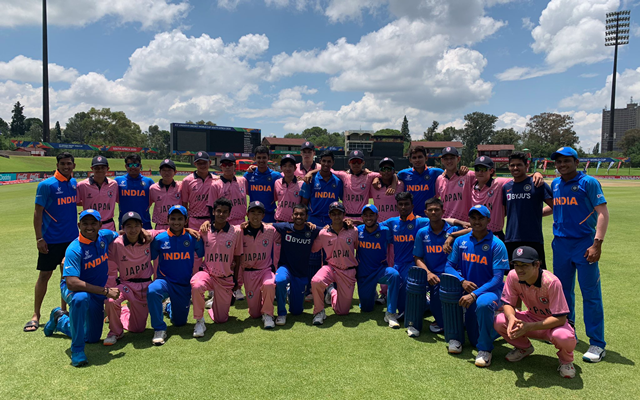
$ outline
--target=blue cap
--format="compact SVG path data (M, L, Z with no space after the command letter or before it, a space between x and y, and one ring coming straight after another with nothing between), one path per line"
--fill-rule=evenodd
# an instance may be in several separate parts
M175 211L177 210L178 211L186 217L184 218L188 217L188 213L186 208L184 206L180 205L175 205L171 207L168 212L168 215L170 215Z
M362 208L362 212L361 213L363 214L365 210L369 210L376 214L378 214L378 210L376 206L372 204L367 204Z
M478 205L471 207L471 209L469 210L469 214L470 216L472 212L477 212L481 214L481 215L485 217L490 218L490 211L486 206L482 205Z
M579 159L577 152L577 151L570 147L562 147L557 150L551 156L551 160L555 160L558 156L568 156L576 158L574 159Z
M81 212L79 219L82 220L84 217L89 215L94 217L97 221L101 221L101 217L100 213L96 210L92 209L88 209Z

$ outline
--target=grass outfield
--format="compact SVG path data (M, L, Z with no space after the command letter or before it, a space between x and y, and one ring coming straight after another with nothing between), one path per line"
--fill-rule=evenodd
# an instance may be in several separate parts
M0 173L27 172L54 171L56 163L55 157L12 157L8 159L0 156ZM76 166L76 170L81 171L89 171L92 158L75 158ZM162 160L152 160L142 159L143 170L148 170L157 171ZM110 168L113 170L125 170L124 159L110 159ZM178 170L189 171L194 169L193 165L185 162L176 162L176 166Z
M229 323L214 326L206 316L208 329L203 339L192 339L194 321L191 317L186 327L168 329L169 339L163 347L152 347L152 328L140 334L128 334L113 347L104 347L101 343L86 345L90 365L80 369L70 366L70 339L58 334L46 339L40 328L36 333L22 333L22 326L31 317L37 253L32 226L33 200L37 184L29 184L0 187L0 210L5 227L0 234L0 305L0 399L40 398L55 399L84 398L117 399L176 398L355 398L532 399L637 398L637 378L640 374L640 342L636 340L640 327L640 303L637 293L637 270L638 250L630 242L639 236L637 201L640 184L605 182L604 186L611 214L611 223L606 237L601 265L606 318L607 357L600 364L587 364L580 359L586 348L581 302L578 298L578 333L580 340L576 353L577 378L570 380L560 378L556 371L557 360L553 346L535 340L536 353L519 363L511 364L503 359L511 347L502 340L497 341L492 366L486 370L473 366L475 352L467 345L460 356L448 356L442 336L424 332L418 339L409 339L404 330L391 330L382 322L383 312L381 305L371 314L360 314L355 299L349 316L338 317L328 308L328 318L322 327L311 326L311 305L307 304L303 316L289 317L286 326L264 331L259 320L249 320L245 300L233 306ZM48 320L49 311L59 304L58 280L52 278L43 308L42 325ZM545 220L547 251L550 256L550 220Z

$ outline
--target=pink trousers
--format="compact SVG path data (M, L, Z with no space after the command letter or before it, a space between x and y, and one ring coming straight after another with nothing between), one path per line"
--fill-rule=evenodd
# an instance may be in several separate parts
M226 278L211 276L207 271L200 271L193 276L190 280L192 291L193 315L195 319L202 319L205 307L204 292L213 290L214 294L214 299L212 307L209 312L211 319L216 323L223 323L228 320L234 284L232 276Z
M336 283L336 290L332 292L331 299L331 305L337 315L347 315L350 311L356 280L356 269L343 270L327 265L325 265L315 274L311 281L312 290L314 302L314 309L313 313L316 314L324 309L324 292L331 283Z
M270 268L256 271L244 271L244 277L246 296L250 318L258 318L263 314L274 316L274 307L273 303L275 298L275 275Z
M109 320L109 331L108 336L121 336L123 333L123 329L136 333L144 332L147 324L148 311L147 302L147 288L151 282L136 283L130 282L125 282L116 286L120 290L120 294L119 298L115 300L107 298L105 301L105 310ZM128 307L121 304L127 300Z

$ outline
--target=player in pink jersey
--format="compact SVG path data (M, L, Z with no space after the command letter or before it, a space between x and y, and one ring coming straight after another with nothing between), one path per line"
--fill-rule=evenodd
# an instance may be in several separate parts
M398 217L397 203L395 199L395 192L399 193L404 191L404 184L395 178L395 165L393 159L386 157L379 162L380 186L377 190L372 184L370 187L369 196L378 210L378 221L381 222L393 217ZM394 190L389 191L390 187Z
M83 207L83 210L92 209L99 211L103 220L102 229L115 230L114 215L115 205L118 200L118 183L114 180L109 180L106 176L109 166L107 158L103 156L97 156L92 159L91 168L93 172L93 176L78 183L77 188L77 204Z
M275 190L274 194L277 205L275 213L275 220L278 222L292 222L293 206L301 203L301 191L304 181L294 174L296 167L295 159L292 155L286 154L280 161L280 166L284 177L275 181Z
M265 213L265 205L259 201L249 203L248 210L248 221L241 225L243 236L243 246L241 266L243 271L248 307L251 318L258 318L262 316L265 330L275 327L274 317L275 282L274 265L277 265L280 242L280 236L272 225L266 225L262 223Z
M194 163L197 169L194 173L189 175L182 181L181 190L182 204L188 209L189 217L189 228L198 230L203 222L210 219L210 212L208 207L211 185L219 179L213 174L209 172L211 162L208 152L200 151L194 156Z
M161 180L150 187L149 199L150 205L155 203L152 220L156 224L154 229L161 230L165 230L169 228L168 223L168 210L173 206L182 204L181 188L182 182L176 182L174 178L176 171L175 163L171 159L166 159L160 164L159 171L160 169Z
M512 257L512 265L514 269L509 272L502 292L503 312L496 316L494 326L497 332L509 343L516 347L504 357L511 362L517 362L533 353L534 349L529 338L533 338L552 342L558 350L557 354L560 362L558 370L561 376L565 378L575 378L575 369L573 365L573 352L576 346L575 331L568 322L569 308L564 295L562 286L558 278L548 271L541 269L538 253L532 247L522 246L515 250ZM526 306L528 311L518 311L514 307L520 298Z
M471 206L471 191L476 178L475 173L471 171L470 173L466 167L458 168L460 157L458 151L455 147L447 147L442 150L440 158L442 164L445 170L443 174L438 177L436 181L436 197L440 198L444 205L444 218L455 218L462 221L469 222L468 212Z
M301 155L302 161L298 164L294 173L298 177L303 177L309 172L316 169L321 167L314 161L316 153L314 144L310 142L306 141L301 146Z
M221 158L221 164L222 176L212 186L209 198L209 207L212 208L215 201L219 198L223 197L231 201L232 206L228 222L233 225L239 225L245 221L247 205L247 180L243 177L238 177L235 175L236 167L236 159L234 155L230 153L225 153Z
M332 202L329 208L329 215L332 222L330 228L322 229L312 246L312 253L323 249L326 255L326 260L328 265L324 265L314 276L311 281L314 304L314 312L313 325L322 325L326 316L324 308L323 293L327 290L325 298L329 302L337 315L347 315L351 307L356 280L356 271L357 261L355 255L355 250L358 245L358 230L351 227L346 226L344 221L345 209L340 202ZM332 284L336 284L337 288Z
M194 317L197 321L194 330L193 337L203 337L206 327L203 315L205 308L204 292L208 290L214 292L214 297L212 307L208 312L215 323L223 323L228 320L229 312L233 297L233 292L239 288L237 281L242 252L242 231L240 227L231 225L228 221L232 206L230 199L220 198L213 203L213 223L207 233L202 235L205 247L204 270L197 273L191 278L193 313Z

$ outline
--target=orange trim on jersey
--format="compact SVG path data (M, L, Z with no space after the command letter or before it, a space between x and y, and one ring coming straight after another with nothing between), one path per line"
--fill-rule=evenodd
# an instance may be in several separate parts
M45 209L42 210L46 213L47 213L52 220L57 223L58 221L54 218L51 216L51 214Z
M413 212L408 216L407 215L406 221L415 220L416 218Z
M171 237L175 237L177 235L173 234L173 233L169 228L167 231L169 236ZM184 228L181 235L183 235L187 232L186 231Z
M591 215L595 212L595 208L584 220L579 223L580 226L582 224L589 219Z
M90 240L85 237L80 233L79 236L79 242L83 244L90 244L94 242Z
M69 179L68 179L61 174L57 169L54 174L54 177L58 180L62 182L67 181L69 181Z

